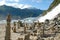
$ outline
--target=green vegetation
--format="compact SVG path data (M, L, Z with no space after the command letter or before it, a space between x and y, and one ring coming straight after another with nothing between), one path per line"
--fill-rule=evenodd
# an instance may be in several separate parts
M52 9L60 3L60 0L54 0L49 7L48 10L45 10L42 15L44 16L46 14L48 14L46 13L52 10Z
M54 0L51 4L48 10L49 12L51 10L60 3L60 0Z
M47 10L45 10L42 14L43 17L47 12Z

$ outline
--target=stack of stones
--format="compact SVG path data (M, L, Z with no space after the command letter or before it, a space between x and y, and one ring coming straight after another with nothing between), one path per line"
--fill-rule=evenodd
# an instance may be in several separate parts
M25 39L23 40L30 40L30 34L29 32L26 36L25 34Z
M7 22L6 29L5 40L12 40L10 39L11 33L11 27L10 22L11 24L11 17L9 13L7 17Z
M13 32L16 32L16 22L14 22Z

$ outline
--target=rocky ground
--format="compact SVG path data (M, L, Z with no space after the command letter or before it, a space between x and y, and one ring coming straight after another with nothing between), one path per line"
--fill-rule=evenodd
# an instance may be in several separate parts
M5 25L4 24L0 24L0 40L4 40L5 36Z
M5 28L6 24L0 24L0 40L5 40L5 34L6 26ZM16 40L21 37L25 38L24 37L24 33L22 36L20 33L13 33L12 28L11 31L11 40ZM54 36L54 40L60 40L60 33L57 33L55 37ZM52 37L43 38L43 39L48 40L52 40L53 39L53 35ZM13 27L13 25L10 26Z
M0 40L5 40L5 31L6 29L5 24L0 24ZM11 39L13 40L17 40L18 37L21 37L19 33L17 34L18 33L13 33L11 29Z

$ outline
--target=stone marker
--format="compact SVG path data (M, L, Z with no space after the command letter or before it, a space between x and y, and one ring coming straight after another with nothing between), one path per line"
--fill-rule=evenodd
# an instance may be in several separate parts
M10 39L11 31L11 27L10 22L11 24L11 18L10 14L8 14L7 18L6 22L7 21L6 29L5 40L12 40Z

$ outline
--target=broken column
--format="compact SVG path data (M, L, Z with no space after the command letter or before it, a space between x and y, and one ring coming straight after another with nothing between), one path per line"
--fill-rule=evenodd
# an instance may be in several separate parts
M41 30L41 31L43 38L45 33L44 32L45 26L43 22L41 24L42 29Z
M16 32L16 22L14 22L13 32Z
M23 40L23 38L19 38L16 40Z
M24 31L25 35L26 34L26 30L27 24L25 22Z
M7 18L6 22L7 21L6 29L5 40L12 40L10 39L11 33L11 27L10 22L11 24L11 18L10 14L8 14Z
M17 23L17 28L19 29L20 28L19 21Z
M25 39L23 40L30 40L30 34L29 32L26 36L25 34Z
M17 23L18 29L21 27L22 27L22 23L19 19Z

